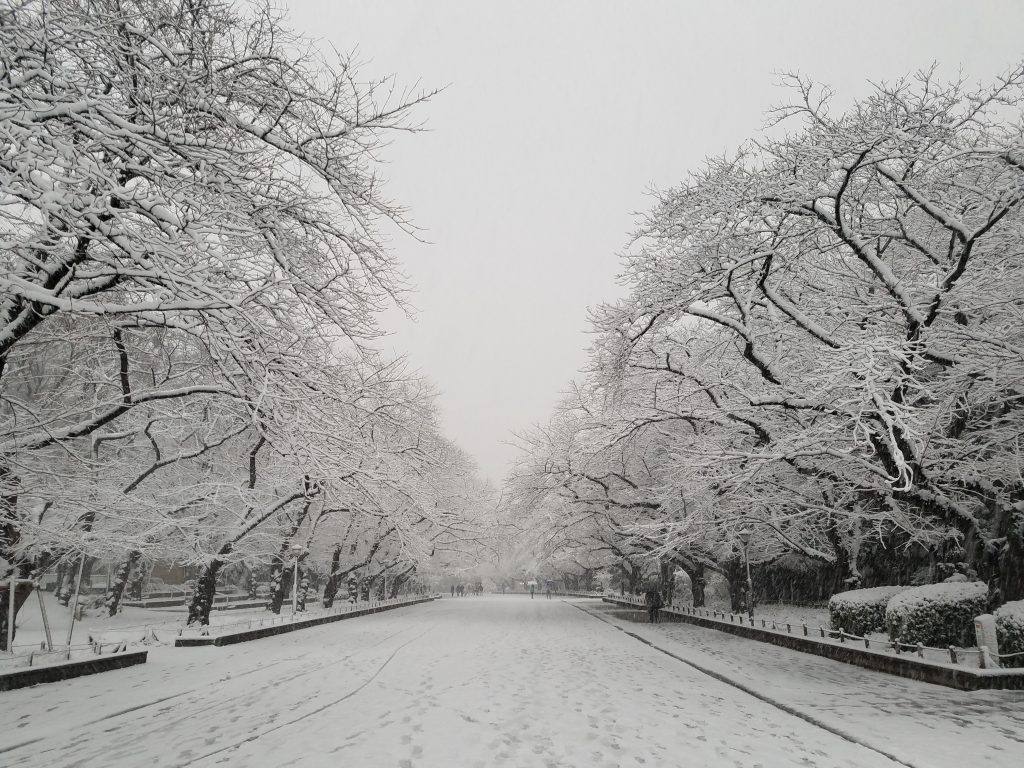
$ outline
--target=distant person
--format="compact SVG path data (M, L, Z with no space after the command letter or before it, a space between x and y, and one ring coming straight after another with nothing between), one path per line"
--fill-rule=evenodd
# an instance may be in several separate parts
M550 600L552 595L552 591L550 583L549 582L546 586L546 598Z
M660 610L662 606L662 599L660 589L656 586L650 586L645 593L645 600L647 607L649 619L649 623L658 623L660 620Z
M451 586L451 597L455 597L455 593L456 589L454 584L452 585Z
M457 595L460 597L464 596L464 586L460 583L456 588Z
M536 586L532 581L529 585L529 588L531 600L534 598L534 594Z

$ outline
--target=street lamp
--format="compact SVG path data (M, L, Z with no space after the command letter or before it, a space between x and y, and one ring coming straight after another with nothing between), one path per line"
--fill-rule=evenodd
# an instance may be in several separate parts
M737 534L742 546L746 573L747 589L747 609L748 615L752 625L753 615L753 596L752 583L748 553L748 545L753 532L748 528L744 527Z
M297 612L297 596L298 574L298 568L300 559L306 552L305 547L298 545L292 545L288 551L294 559L294 563L292 597L292 613L293 619Z

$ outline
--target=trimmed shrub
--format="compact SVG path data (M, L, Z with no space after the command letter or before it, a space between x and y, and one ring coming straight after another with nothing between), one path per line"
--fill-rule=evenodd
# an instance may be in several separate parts
M988 599L987 586L982 582L938 583L908 589L892 597L886 609L886 626L891 639L937 647L953 646L972 647L976 644L973 619L987 611Z
M851 634L862 636L871 632L884 630L886 626L886 609L889 599L908 588L904 586L882 586L878 587L851 590L833 595L828 604L832 630L842 629Z
M1024 600L1006 603L995 611L996 630L1000 654L1024 653ZM1005 667L1024 667L1024 655L1002 661L1001 665Z

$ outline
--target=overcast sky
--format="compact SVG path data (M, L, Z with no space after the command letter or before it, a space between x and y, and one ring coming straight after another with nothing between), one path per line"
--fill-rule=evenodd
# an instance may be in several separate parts
M799 71L833 87L841 104L869 92L868 81L891 80L937 61L945 74L986 81L1024 56L1024 2L947 1L767 2L611 2L546 0L534 2L347 0L283 0L293 28L346 52L358 48L367 75L395 74L402 87L448 88L417 112L431 132L399 137L386 154L389 195L408 207L430 245L399 237L392 243L417 289L415 322L388 315L390 349L408 354L413 365L439 386L446 433L477 458L483 473L500 482L515 451L507 444L512 432L543 421L587 358L587 307L620 296L618 257L635 225L635 214L650 207L649 189L677 184L706 157L732 149L759 131L767 108L785 99L774 72Z

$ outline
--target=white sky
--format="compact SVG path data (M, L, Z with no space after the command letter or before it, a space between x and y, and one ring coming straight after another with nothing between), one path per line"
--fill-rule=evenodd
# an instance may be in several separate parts
M407 207L430 245L399 237L392 242L416 288L416 322L389 315L390 344L439 387L446 432L477 458L483 473L500 482L513 455L511 432L543 421L587 358L587 307L618 296L618 256L634 226L634 213L650 208L649 188L673 186L706 157L730 150L760 130L766 109L785 99L773 73L795 69L835 88L839 105L868 92L868 81L891 80L937 61L946 75L987 81L1024 56L1024 2L912 0L731 2L519 1L278 0L290 9L289 26L346 52L358 48L367 76L394 74L402 87L448 88L416 113L431 132L399 136L386 154L389 195Z

